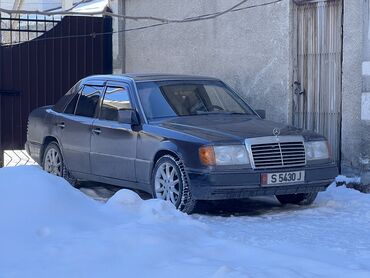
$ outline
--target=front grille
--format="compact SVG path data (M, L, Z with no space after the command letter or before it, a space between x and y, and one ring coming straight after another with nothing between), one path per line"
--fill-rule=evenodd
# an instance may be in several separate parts
M256 144L250 144L250 150L252 154L252 166L257 169L269 168L290 167L304 166L306 163L304 143L297 141L295 142L276 142Z

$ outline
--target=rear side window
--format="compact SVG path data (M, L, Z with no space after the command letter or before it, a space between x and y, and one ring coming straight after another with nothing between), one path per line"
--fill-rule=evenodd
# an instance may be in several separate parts
M79 97L79 94L78 93L74 95L72 99L67 106L64 112L64 113L69 114L74 114L75 109L77 101Z
M119 120L118 119L118 111L121 110L127 109L131 109L131 102L130 102L128 89L123 87L110 87L108 86L106 90L104 98L102 103L100 115L100 119L115 121Z
M68 103L70 103L72 98L77 94L77 92L80 88L80 86L81 82L77 82L64 96L62 96L54 106L52 109L57 112L63 112L63 111ZM72 114L74 111L73 109Z
M78 100L78 101L75 114L81 116L90 117L94 117L100 100L103 88L104 87L96 86L85 85L82 91Z

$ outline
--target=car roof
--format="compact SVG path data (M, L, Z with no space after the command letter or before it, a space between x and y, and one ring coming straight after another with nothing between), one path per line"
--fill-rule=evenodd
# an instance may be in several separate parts
M92 80L100 81L105 80L119 81L123 79L131 79L137 82L159 81L192 80L208 80L219 81L219 79L211 77L200 76L194 75L169 74L155 74L135 73L130 73L126 74L114 74L100 75L96 75L90 76L85 78L84 81L94 81Z

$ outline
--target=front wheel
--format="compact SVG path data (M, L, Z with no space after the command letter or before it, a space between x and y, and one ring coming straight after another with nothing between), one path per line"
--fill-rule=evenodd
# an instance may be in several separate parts
M58 145L56 142L52 142L47 145L47 146L44 152L43 162L43 166L42 164L44 170L49 173L57 176L62 177L68 181L72 186L76 186L77 185L77 181L69 172L65 166L62 154Z
M287 204L306 205L311 205L315 200L318 194L319 193L313 192L315 193L304 193L294 194L280 195L276 195L276 197L281 204L283 205Z
M187 176L182 162L177 158L173 156L169 155L163 155L156 163L152 175L152 179L153 197L165 200L171 202L175 207L184 212L189 214L193 212L196 204L196 201L192 197Z

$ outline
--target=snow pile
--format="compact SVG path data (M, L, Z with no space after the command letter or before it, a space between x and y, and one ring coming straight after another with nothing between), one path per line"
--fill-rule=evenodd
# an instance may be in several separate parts
M360 184L361 182L361 178L359 177L347 177L342 175L338 175L340 176L336 177L336 183L341 184L339 185L344 184Z
M328 192L322 194L315 206L305 209L294 206L281 207L275 204L259 215L232 217L208 216L201 215L189 216L174 209L172 205L159 200L142 201L135 193L128 190L120 190L105 204L95 201L73 188L62 179L45 173L35 166L0 169L0 277L209 277L321 277L370 277L370 196L343 187L339 188L332 186Z
M108 7L109 3L109 1L107 0L94 0L90 1L86 1L85 3L81 3L76 6L71 10L72 12L89 13L97 13L102 12Z

